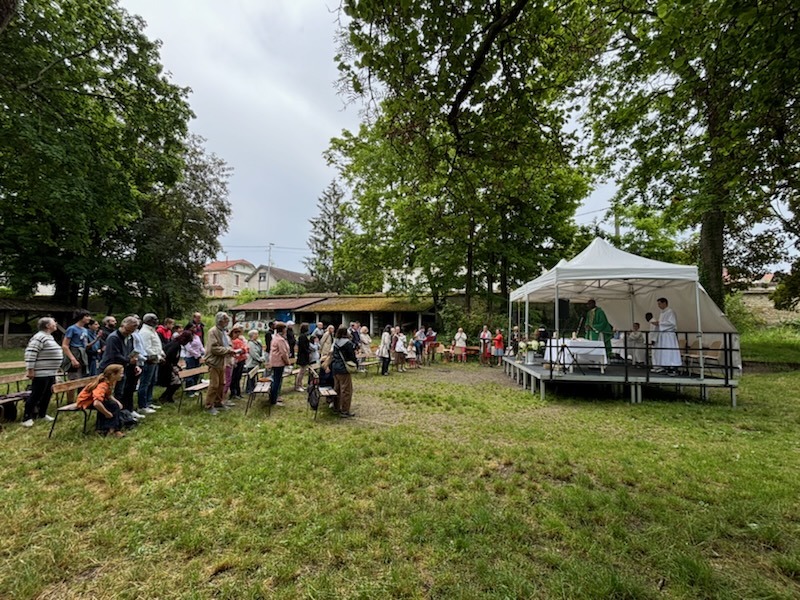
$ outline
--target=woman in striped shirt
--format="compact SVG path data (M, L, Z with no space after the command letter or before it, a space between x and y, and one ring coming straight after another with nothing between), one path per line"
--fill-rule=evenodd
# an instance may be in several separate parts
M38 332L31 338L25 351L26 375L31 380L31 393L25 403L24 415L22 425L26 427L32 427L35 419L54 420L47 413L48 406L52 395L52 387L55 382L55 377L63 359L63 352L61 346L54 339L52 334L57 328L56 321L50 317L44 317L38 320Z

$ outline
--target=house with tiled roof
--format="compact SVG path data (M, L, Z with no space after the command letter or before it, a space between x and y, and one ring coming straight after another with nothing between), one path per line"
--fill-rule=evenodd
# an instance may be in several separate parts
M434 303L432 297L420 297L392 296L385 294L343 295L325 293L323 294L304 294L296 296L267 296L244 304L233 306L231 310L235 321L242 324L247 329L263 330L269 320L293 321L297 324L304 322L313 323L322 322L326 325L348 324L352 321L357 321L368 327L371 335L379 335L387 324L399 325L407 330L435 324Z
M263 264L256 267L249 261L242 259L218 261L207 264L203 270L203 286L206 297L236 297L243 289L252 289L262 294L266 294L277 282L284 281L304 285L311 281L311 277L306 274Z
M248 276L247 287L262 293L267 293L274 285L280 281L287 281L293 283L304 285L310 283L311 279L310 275L304 273L296 272L268 265L261 264Z
M236 296L242 290L247 288L247 278L255 271L255 266L247 260L241 259L216 261L206 265L203 270L203 287L206 296L215 297L227 297Z

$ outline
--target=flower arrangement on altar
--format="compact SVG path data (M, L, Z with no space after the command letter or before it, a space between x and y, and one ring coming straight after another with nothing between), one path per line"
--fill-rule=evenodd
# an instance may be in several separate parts
M523 362L525 359L528 346L527 342L521 340L518 345L518 350L516 360L517 358L517 362Z

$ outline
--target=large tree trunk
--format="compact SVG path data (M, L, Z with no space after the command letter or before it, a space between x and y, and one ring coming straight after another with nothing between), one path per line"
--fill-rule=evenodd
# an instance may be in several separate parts
M18 3L18 0L0 0L0 34L2 34L16 11Z
M509 261L507 252L502 252L500 259L500 272L499 276L500 284L500 291L502 296L507 299L509 295ZM509 236L506 219L502 219L501 224L502 241L504 249L509 247Z
M495 281L496 281L494 269L490 266L487 270L486 280L487 290L486 296L487 308L487 314L491 315L493 312L493 305L494 295L493 290ZM491 253L488 259L488 264L492 265L496 264L495 254Z
M88 309L88 306L90 294L90 288L88 280L84 281L81 297L81 307Z
M474 242L475 224L473 219L470 219L470 230L468 235L467 248L465 286L465 310L468 315L471 311L471 303L473 284L474 260Z
M70 295L73 285L69 276L62 270L59 270L55 275L55 282L54 280L55 290L53 300L58 303L66 305L72 305Z
M712 299L720 308L724 308L724 287L722 278L723 270L725 217L723 212L717 208L706 212L702 217L700 235L700 258L699 273L700 281Z
M723 90L719 93L709 93L704 88L703 93L707 123L708 144L710 157L707 173L706 192L710 202L701 219L700 242L700 258L699 273L700 281L712 299L720 308L724 308L723 262L724 258L724 240L726 217L730 199L727 189L728 180L724 168L727 159L721 149L726 135L725 126L729 124L730 111L727 107L728 90ZM708 90L714 91L717 80L711 70L709 77Z

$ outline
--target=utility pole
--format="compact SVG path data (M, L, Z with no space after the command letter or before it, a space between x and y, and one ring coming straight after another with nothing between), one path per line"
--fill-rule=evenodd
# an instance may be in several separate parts
M269 242L268 253L267 286L266 294L269 295L270 287L271 265L271 256L272 248L274 244Z

